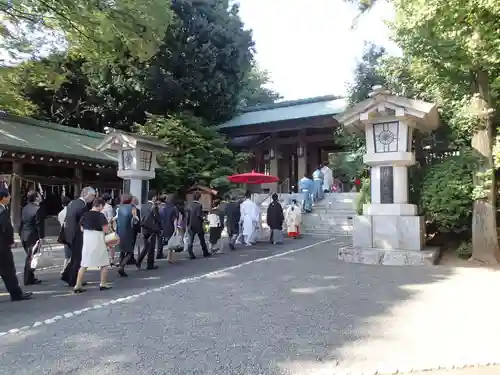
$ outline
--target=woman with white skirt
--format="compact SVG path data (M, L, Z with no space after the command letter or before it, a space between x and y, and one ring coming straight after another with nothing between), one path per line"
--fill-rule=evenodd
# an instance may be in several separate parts
M83 242L81 267L78 273L76 284L74 289L74 293L82 293L86 291L82 286L84 275L88 268L100 268L100 290L107 290L111 288L107 283L107 276L109 261L107 247L105 241L105 234L108 230L108 221L102 211L106 202L101 198L95 198L92 209L84 214L80 221L81 230L83 231Z

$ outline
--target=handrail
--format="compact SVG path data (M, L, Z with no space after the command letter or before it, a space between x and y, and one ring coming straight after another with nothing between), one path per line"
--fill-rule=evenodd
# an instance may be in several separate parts
M290 178L286 178L282 183L278 185L278 193L283 193L283 188L286 184L287 190L286 188L285 193L289 193L290 191Z

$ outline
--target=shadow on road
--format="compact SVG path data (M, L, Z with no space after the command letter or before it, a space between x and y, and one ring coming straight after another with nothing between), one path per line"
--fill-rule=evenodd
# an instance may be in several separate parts
M75 318L17 335L9 335L1 347L0 372L16 374L114 374L118 373L151 374L278 374L335 374L339 363L349 365L358 344L369 336L371 340L384 340L384 327L390 320L392 310L413 299L421 287L441 282L453 274L453 269L433 267L383 267L341 263L336 261L335 246L328 244L224 272L220 272L193 283L187 283L120 304L93 311ZM255 251L192 263L201 265L191 275L199 274L241 263L240 257L246 257L243 261L259 259ZM125 281L123 291L128 295L137 290L157 285L144 275ZM172 280L186 276L183 264L172 268ZM102 297L96 292L88 302L98 304ZM71 298L61 295L50 300ZM271 255L267 249L261 256Z

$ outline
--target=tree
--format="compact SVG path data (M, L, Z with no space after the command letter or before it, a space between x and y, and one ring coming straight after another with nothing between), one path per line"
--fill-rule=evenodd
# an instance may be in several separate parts
M107 126L128 130L136 123L143 124L146 120L146 113L165 115L187 110L212 122L220 121L235 113L242 102L256 104L275 100L279 98L278 94L261 86L268 81L266 73L258 70L253 61L253 43L249 33L244 30L236 8L225 8L224 2L192 4L177 1L173 6L176 20L168 27L164 42L157 53L150 61L142 62L138 59L121 60L117 58L105 66L72 55L56 54L40 59L32 60L21 65L17 73L22 74L22 92L39 108L36 117L70 126L80 126L89 130L102 131ZM52 84L53 77L42 74L38 70L52 73L64 79L56 85Z
M207 185L222 191L228 190L229 184L226 177L234 173L237 167L247 159L248 155L244 153L235 153L230 150L224 137L211 128L206 126L203 120L186 113L176 115L162 116L151 116L145 124L135 127L139 134L153 136L165 141L166 145L171 147L172 151L163 154L160 159L161 169L158 173L156 182L159 188L171 192L180 192L184 189L195 184Z
M393 0L396 10L396 20L392 26L395 40L401 48L409 61L413 76L420 76L419 84L422 86L428 83L430 87L420 90L432 95L442 107L443 117L458 138L467 139L466 135L470 133L472 146L481 157L482 161L475 178L473 221L473 258L486 263L497 263L500 259L496 229L496 185L492 150L498 117L493 110L498 110L499 104L496 92L490 90L497 82L500 54L498 47L498 38L495 31L499 26L500 4L486 0L476 0L463 3L459 0L429 0L424 3L414 0ZM361 11L369 10L374 5L373 1L357 2Z
M36 106L25 97L18 89L21 84L20 76L8 68L0 67L0 84L2 88L0 91L0 108L1 110L15 115L24 116L32 115L36 110Z
M386 54L385 48L377 46L372 43L365 43L361 59L357 63L354 72L354 79L348 86L349 103L352 105L369 98L369 93L373 91L372 87L376 85L385 85L385 79L380 70L382 59Z
M499 103L494 101L489 86L496 76L500 59L500 52L498 48L498 37L495 31L499 26L500 4L484 0L476 0L464 3L459 0L430 0L423 4L417 1L394 0L397 16L394 28L396 40L405 52L420 59L431 68L437 77L469 75L469 94L464 98L462 110L455 112L456 122L470 130L472 134L472 146L483 159L474 183L476 183L472 233L473 258L486 263L497 263L500 259L500 253L496 228L496 186L492 148L494 143L495 126L492 116Z
M348 84L348 101L350 106L369 98L369 93L373 91L373 86L385 84L385 80L380 68L385 52L384 48L375 45L371 43L365 43L363 53L361 58L356 64L353 81ZM365 138L350 134L345 133L344 128L340 127L335 130L334 137L337 145L349 151L338 155L330 161L338 176L343 176L348 181L361 176L365 172L366 168L363 162L363 156L366 152L365 145Z
M24 63L17 68L23 77L22 91L39 110L34 114L37 118L70 126L78 126L85 129L101 132L107 126L129 131L135 123L142 123L146 122L147 100L147 93L142 82L144 81L144 70L139 69L135 66L123 63L102 67L98 76L91 74L85 67L86 61L82 59L75 59L61 55L53 55L48 58ZM61 77L63 83L57 84L46 84L52 80L44 78L37 70L53 72L57 76Z
M223 121L234 115L240 99L239 94L243 89L248 72L252 69L254 46L250 31L246 30L238 14L238 4L229 5L227 0L217 0L209 2L174 2L172 8L175 14L175 21L167 31L164 43L150 65L151 76L148 87L151 92L154 108L153 113L166 113L173 109L192 111L194 115L213 121Z
M119 57L127 59L131 57L138 58L142 61L148 60L156 51L159 43L163 39L166 27L171 21L170 3L165 0L118 0L114 1L68 0L0 0L2 46L14 60L25 57L25 54L37 56L51 51L67 49L81 57L102 62Z
M273 90L266 87L270 82L269 72L265 70L260 70L258 66L255 63L247 73L243 81L244 84L239 95L240 96L239 105L241 107L247 107L267 104L271 104L283 98L281 95Z

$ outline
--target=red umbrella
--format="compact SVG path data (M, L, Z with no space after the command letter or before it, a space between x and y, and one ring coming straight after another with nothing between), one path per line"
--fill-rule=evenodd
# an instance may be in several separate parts
M277 182L280 180L277 177L256 172L252 170L252 172L248 173L237 174L230 176L228 176L228 180L233 183L244 184L261 184Z

